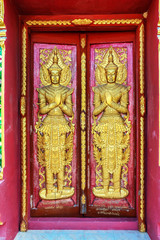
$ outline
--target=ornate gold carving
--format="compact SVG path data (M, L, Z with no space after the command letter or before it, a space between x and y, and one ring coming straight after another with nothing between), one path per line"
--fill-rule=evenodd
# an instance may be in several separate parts
M72 96L73 90L65 86L70 82L72 74L70 68L65 64L62 56L59 52L57 48L53 48L55 49L50 53L48 58L45 63L41 64L40 74L41 81L44 87L37 89L39 96L39 110L38 117L39 121L35 126L37 133L38 156L38 160L40 165L40 185L41 187L44 179L45 181L45 187L40 189L39 194L42 199L49 199L47 200L55 199L70 198L74 193L74 187L71 186L72 180L72 173L71 166L73 155L73 143L74 125L72 122L74 117L72 107ZM41 115L45 115L43 121ZM45 179L44 178L43 168L45 172ZM64 117L67 116L68 120Z
M140 112L143 117L145 113L145 100L144 96L141 96L140 99Z
M94 156L97 163L96 170L96 176L97 174L99 179L101 174L102 182L96 181L96 187L93 188L93 194L98 197L103 198L124 198L130 193L127 189L121 186L121 175L122 167L128 163L130 155L130 140L131 122L129 121L128 100L128 92L131 88L117 83L117 74L119 65L114 63L119 61L114 62L115 56L114 58L115 51L113 47L110 47L105 55L101 65L102 71L100 71L105 74L105 81L103 84L93 88L94 94L94 107L93 115L94 121L92 130L93 136ZM101 83L101 73L98 73L96 77L97 82ZM96 117L102 114L98 121ZM99 69L99 64L95 72L97 73L97 69ZM127 187L127 182L123 185ZM105 59L108 58L108 61Z
M21 152L22 164L21 168L22 172L22 214L23 220L26 215L27 207L26 197L27 198L26 194L27 186L26 179L27 181L27 173L26 166L27 168L26 155L26 117L22 117L21 122Z
M60 50L57 49L58 64L62 70L61 72L60 79L60 83L61 85L66 86L70 83L72 76L72 74L70 69L71 63L71 55L72 51L70 50L64 50L60 49ZM50 49L41 49L40 52L40 65L41 63L40 72L40 78L43 86L47 86L47 85L51 84L51 80L50 75L48 70L51 66L53 63L54 50Z
M144 219L144 117L140 117L140 217L143 222Z
M35 25L40 25L38 26L42 25L46 26L48 25L50 26L55 25L53 26L58 25L62 26L65 25L71 25L71 21L69 20L57 20L59 21L53 20L48 21L38 20L30 20L25 23L30 26Z
M87 39L83 38L81 40L81 47L84 49L86 45L86 40Z
M81 128L84 132L86 125L86 116L84 112L82 112L81 115Z
M4 19L4 0L0 0L0 28L5 28Z
M144 223L142 222L140 225L139 231L142 232L146 232L146 227Z
M75 19L71 22L75 25L90 25L93 21L94 20L88 19Z
M84 194L83 194L81 198L81 202L82 204L86 204L86 198Z
M86 111L86 57L85 53L82 53L81 60L81 86L82 90L81 101L81 111Z
M20 106L21 110L21 114L23 117L26 113L26 99L23 95L21 98L21 102Z
M109 19L111 20L107 19L109 20L94 20L93 24L96 25L105 25L116 24L120 25L118 24L130 24L139 25L142 21L142 19Z
M25 221L23 219L20 226L20 231L22 232L26 232L27 230L27 225Z
M118 48L116 52L116 47L115 49L111 47L114 63L118 66L118 68L116 82L120 84L124 83L127 77L127 69L125 65L127 61L127 49L125 48ZM106 83L106 79L105 68L108 64L108 59L109 53L108 49L104 48L100 49L95 49L96 56L95 58L97 66L95 73L96 80L100 85Z
M22 34L22 92L21 94L25 96L26 94L26 36L27 32L26 27L23 27Z
M144 12L143 15L143 16L146 20L148 16L148 12Z
M140 27L139 31L140 31L139 35L140 45L139 52L140 50L140 93L143 94L144 94L144 25L143 23Z
M23 97L21 99L21 112L22 116L21 121L21 157L22 161L21 165L22 177L22 214L21 231L26 231L27 229L27 224L25 221L25 220L27 213L27 170L26 151L27 142L26 133L26 117L22 117L25 115L26 111L26 104L24 99L26 95L26 46L27 42L26 41L27 31L25 27L23 27L22 32L22 82L21 95L23 95ZM25 102L25 106L24 104Z
M85 190L86 182L86 172L85 174L86 168L86 133L85 131L81 131L81 189L84 190Z
M81 128L82 128L81 133L81 189L84 191L86 184L86 149L86 133L84 129L85 129L86 125L86 57L85 53L82 53L81 58L81 93Z

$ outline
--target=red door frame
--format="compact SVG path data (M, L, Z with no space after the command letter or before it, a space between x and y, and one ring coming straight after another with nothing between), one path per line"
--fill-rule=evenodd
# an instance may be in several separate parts
M28 229L129 229L138 229L143 232L145 231L145 213L144 190L144 121L145 107L144 84L144 23L142 15L106 15L104 16L48 16L41 16L37 17L31 16L25 16L21 18L22 30L22 77L21 100L21 158L22 180L22 208L21 231L25 231ZM29 186L29 176L28 172L29 166L29 161L27 161L27 155L28 141L27 134L29 127L27 120L27 86L29 67L29 58L28 54L29 48L29 35L31 31L95 31L135 31L136 35L136 79L138 79L139 85L136 100L138 112L138 122L137 127L140 134L137 137L137 150L138 154L137 159L137 193L138 199L137 218L127 220L123 218L117 219L85 219L85 221L80 219L58 219L42 219L30 218L30 210L29 205L30 201ZM85 47L81 54L85 53ZM84 168L82 172L86 172L86 168ZM80 151L84 151L84 146ZM82 153L86 156L86 153ZM86 111L84 111L85 115Z

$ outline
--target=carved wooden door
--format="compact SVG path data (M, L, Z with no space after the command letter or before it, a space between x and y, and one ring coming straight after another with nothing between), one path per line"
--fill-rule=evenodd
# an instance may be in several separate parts
M134 62L135 46L135 35L131 33L63 33L31 33L31 69L28 94L30 98L28 109L31 133L30 141L30 193L31 216L58 216L67 217L80 216L99 217L136 216L136 201L135 192L136 182L135 177L136 153L135 149L136 127L135 90L136 90Z

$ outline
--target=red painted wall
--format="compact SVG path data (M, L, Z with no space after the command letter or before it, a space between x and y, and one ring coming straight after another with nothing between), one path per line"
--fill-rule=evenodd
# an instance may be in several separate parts
M7 30L6 50L5 69L5 161L4 176L4 180L0 181L0 221L4 222L4 226L0 226L0 236L7 240L12 240L15 236L18 231L19 226L20 206L19 191L20 193L20 185L19 168L20 170L19 158L20 154L19 153L18 131L19 127L18 118L18 114L19 109L18 104L18 67L19 63L18 50L18 38L19 40L18 31L18 15L14 9L14 6L12 5L10 0L5 0L5 22Z
M156 240L160 239L160 229L158 230L158 224L160 224L160 166L158 166L159 154L158 150L159 148L158 141L159 135L158 131L159 131L158 127L159 123L159 100L158 83L159 79L158 74L159 74L158 69L158 42L157 35L158 13L158 0L153 0L149 10L146 27L146 40L147 38L146 47L146 69L147 87L146 91L147 103L147 118L146 122L147 126L147 134L146 157L146 191L147 204L146 206L147 226L147 230L152 240Z

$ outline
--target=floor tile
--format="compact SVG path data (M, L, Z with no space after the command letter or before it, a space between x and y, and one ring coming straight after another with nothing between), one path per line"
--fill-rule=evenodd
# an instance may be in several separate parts
M19 232L16 237L15 240L150 240L150 239L147 233L141 233L138 231L130 231L124 230L126 231L109 230L105 231L101 230L29 230L25 233Z

